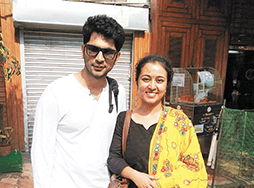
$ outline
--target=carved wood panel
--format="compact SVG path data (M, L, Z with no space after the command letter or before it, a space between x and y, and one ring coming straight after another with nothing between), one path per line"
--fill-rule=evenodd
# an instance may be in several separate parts
M195 8L194 3L193 5L194 0L163 0L161 5L162 9L164 15L167 16L167 14L173 13L176 17L180 17L193 18L195 17Z
M201 67L212 67L219 71L219 72L222 70L223 58L225 55L225 46L224 42L225 38L225 29L221 27L217 27L199 26L197 34L197 50L195 54L194 52L194 57L195 65Z
M228 6L227 5L227 1L223 0L201 0L200 9L199 13L197 14L197 18L202 20L221 21L226 21L226 16L228 13L228 9L227 11Z
M190 24L182 24L167 22L162 22L161 33L161 37L157 39L159 40L160 46L157 50L157 54L161 54L167 58L171 61L173 67L179 67L188 66L190 62L189 63L190 55L190 51L191 47L190 46L192 31L192 25Z

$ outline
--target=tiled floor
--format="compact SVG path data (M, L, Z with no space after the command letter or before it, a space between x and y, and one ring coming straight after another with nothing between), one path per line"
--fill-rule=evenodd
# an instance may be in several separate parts
M33 188L33 178L31 164L30 158L30 154L28 153L23 153L22 151L23 168L22 172L3 173L0 173L0 188ZM209 169L208 172L208 188L212 187L211 186L213 175L213 170Z
M30 154L28 153L21 152L22 156L23 168L22 172L3 173L0 173L0 188L33 188L33 178L31 165L30 158Z

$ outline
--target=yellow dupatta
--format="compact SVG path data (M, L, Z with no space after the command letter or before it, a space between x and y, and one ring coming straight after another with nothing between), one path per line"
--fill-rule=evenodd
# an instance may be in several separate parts
M157 186L161 188L186 188L184 187L193 188L207 188L207 174L199 143L192 123L186 115L181 110L177 110L170 107L166 107L162 113L159 120L150 143L149 161L148 168L149 174L161 178L156 181Z

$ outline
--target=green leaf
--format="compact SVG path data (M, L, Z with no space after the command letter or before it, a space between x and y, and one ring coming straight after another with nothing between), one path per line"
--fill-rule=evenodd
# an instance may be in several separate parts
M8 130L13 130L13 128L11 127L6 127L3 129Z
M15 60L18 64L18 61L15 56L10 56Z

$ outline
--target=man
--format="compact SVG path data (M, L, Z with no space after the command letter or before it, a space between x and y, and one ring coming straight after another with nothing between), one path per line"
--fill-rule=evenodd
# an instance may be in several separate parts
M117 62L120 56L120 49L122 48L125 38L125 34L122 27L113 19L104 15L96 15L98 16L89 17L83 27L83 39L82 52L85 64L84 69L77 73L59 79L53 82L46 88L37 105L31 154L34 183L35 188L41 187L58 188L100 188L107 187L109 183L109 175L106 163L108 155L115 124L117 113L126 110L126 97L124 87L119 84L118 105L118 111L113 98L112 102L114 106L112 113L109 112L109 84L106 78L107 74Z

